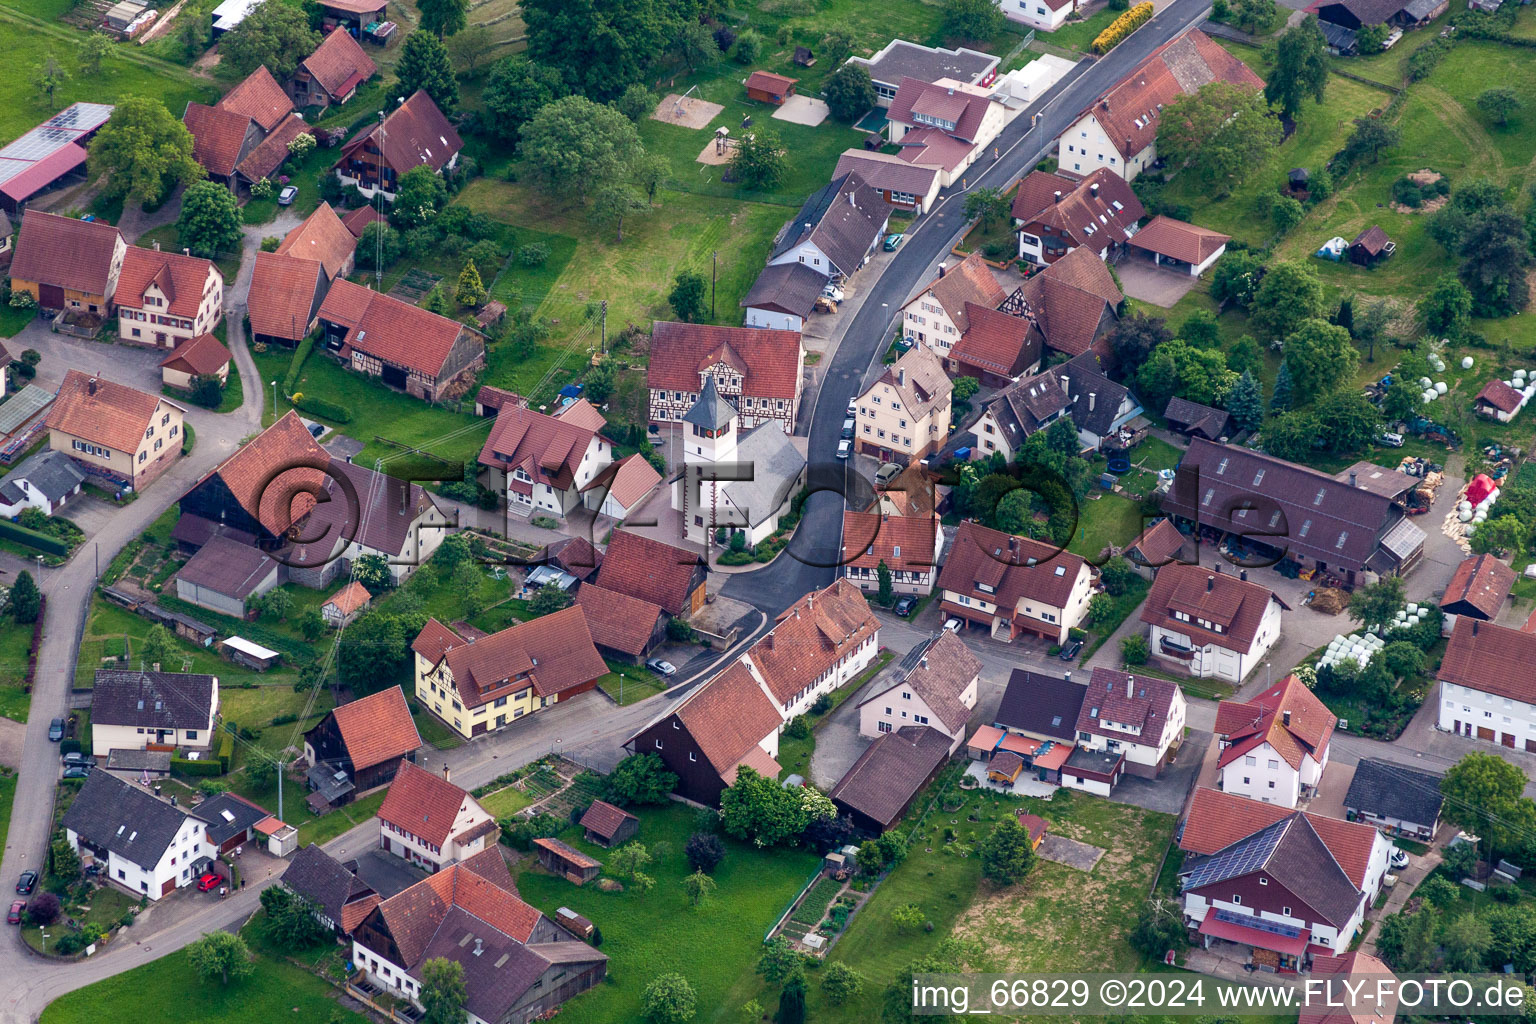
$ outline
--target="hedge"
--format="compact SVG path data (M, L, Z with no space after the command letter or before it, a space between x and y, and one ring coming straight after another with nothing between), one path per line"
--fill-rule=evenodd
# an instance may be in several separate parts
M29 529L9 520L0 519L0 537L14 540L28 547L48 553L65 556L72 550L71 545L48 534Z
M215 759L199 760L191 760L172 756L171 767L175 773L187 776L195 776L212 777L224 774L224 770L220 760Z
M1150 20L1154 13L1154 5L1148 0L1136 5L1121 15L1098 35L1092 43L1093 53L1102 55L1117 45L1143 24Z
M340 405L321 398L300 394L291 401L295 408L330 420L336 423L344 424L351 421L352 415L349 408Z
M233 760L235 735L225 730L220 736L217 751L217 756L223 772L227 773Z
M294 393L299 375L303 365L309 356L315 344L315 335L311 334L300 341L296 347L288 369L282 381L282 393L290 395Z

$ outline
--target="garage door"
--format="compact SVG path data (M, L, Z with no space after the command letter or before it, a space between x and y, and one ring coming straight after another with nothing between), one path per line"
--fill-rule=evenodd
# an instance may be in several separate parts
M61 286L42 284L40 288L40 306L49 309L62 309L64 305L64 294Z
M1514 748L1516 744L1516 737L1511 734L1501 734L1500 741L1503 746L1510 748Z
M161 895L163 897L170 894L174 890L176 883L174 878L166 880L163 884Z
M1495 734L1492 729L1481 727L1477 727L1477 739L1493 742L1495 739Z

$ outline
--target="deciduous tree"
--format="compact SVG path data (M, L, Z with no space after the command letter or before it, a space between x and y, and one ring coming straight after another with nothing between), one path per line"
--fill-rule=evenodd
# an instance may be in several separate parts
M612 107L596 103L582 96L571 95L544 105L522 129L520 151L526 161L530 178L545 190L584 198L602 185L621 180L644 150L634 124Z
M693 1019L696 1013L696 998L693 988L681 974L668 973L657 976L646 987L642 996L642 1015L649 1024L685 1024Z
M497 45L491 30L486 24L474 24L465 27L448 38L445 42L455 72L463 77L471 78L476 76Z
M1507 126L1509 122L1522 108L1522 103L1518 93L1513 89L1506 86L1497 86L1485 90L1477 96L1476 103L1478 110L1502 127Z
M145 203L156 203L177 184L196 181L204 177L204 170L193 157L193 137L183 123L174 117L159 100L133 96L118 98L111 118L88 144L92 173L108 175L106 189L109 194Z
M1293 118L1300 112L1303 100L1309 97L1317 104L1323 103L1329 73L1327 47L1315 16L1310 16L1282 34L1277 42L1275 64L1266 81L1264 95L1267 101L1278 108L1282 117Z
M1252 305L1252 325L1267 337L1283 338L1292 333L1303 320L1322 317L1326 313L1322 284L1315 271L1307 264L1294 260L1280 262L1268 270L1254 297Z
M181 211L177 221L178 241L195 255L206 258L230 257L239 254L242 241L242 220L233 192L216 182L205 180L192 183L183 194Z
M418 999L423 1009L420 1021L424 1024L464 1024L468 1020L466 1006L468 994L462 965L454 960L438 957L429 959L423 963L420 989Z
M750 767L743 766L739 770L735 783L721 794L721 825L727 833L762 847L786 844L795 840L805 828L809 818L797 795L779 785L777 781L763 776Z
M983 877L1002 885L1011 885L1023 879L1033 867L1035 855L1027 833L1013 814L1006 812L979 846Z
M601 103L619 96L629 84L644 80L651 69L674 44L688 19L697 20L697 8L667 0L526 0L520 6L527 33L527 51L529 58L560 71L569 90L580 92Z
M222 36L219 41L220 65L243 77L264 65L280 82L292 75L300 63L317 48L321 40L320 33L311 28L307 14L301 6L280 2L263 2L256 5L239 24Z
M665 804L678 781L677 776L666 768L662 758L653 751L627 756L619 762L605 780L605 799L620 806Z
M647 208L647 204L629 185L619 182L608 182L598 188L593 194L590 215L593 220L600 224L613 226L615 233L615 243L622 243L624 220L633 212Z
M733 150L729 166L736 181L746 188L753 190L765 190L775 188L783 178L785 162L783 146L777 134L765 126L754 124L748 131L744 132Z
M1346 330L1321 319L1311 318L1300 321L1285 340L1285 358L1294 386L1309 395L1323 395L1341 386L1351 379L1358 368L1359 354Z
M557 70L529 60L520 53L501 58L492 68L482 96L482 101L489 116L485 119L487 130L503 141L516 142L524 125L542 108L564 93L565 85Z
M419 29L407 36L401 47L396 69L397 82L392 94L399 98L409 98L419 90L426 92L443 113L450 115L455 111L459 98L458 86L447 49L439 38L431 32Z
M999 33L1007 23L999 5L990 0L944 0L940 31L947 38L974 41L987 41Z
M675 278L673 290L669 293L668 301L677 317L684 322L701 322L706 316L705 296L707 285L701 275L691 271L682 271Z
M213 931L186 947L188 958L195 972L205 981L217 980L226 986L231 978L239 978L252 974L254 967L250 949L241 937L226 931Z
M711 875L725 855L725 848L718 836L708 832L695 832L685 844L684 854L690 868Z
M697 907L701 906L709 896L717 887L715 881L706 873L696 870L684 878L682 883L684 892L692 906Z
M1525 775L1518 767L1493 754L1473 752L1466 755L1447 772L1440 785L1445 798L1442 814L1446 820L1479 837L1481 848L1488 857L1517 849L1526 843L1536 823L1536 804L1524 796Z
M1418 319L1425 331L1432 336L1453 341L1459 340L1469 324L1473 306L1472 296L1464 284L1453 275L1445 274L1440 277L1420 301L1418 308Z
M112 54L113 40L101 31L94 31L87 34L82 40L77 49L77 64L80 74L87 78L93 78L100 74L104 60Z
M1195 92L1181 95L1166 107L1158 121L1157 145L1159 154L1203 181L1225 192L1257 166L1261 166L1282 138L1281 125L1258 92L1220 80L1206 85Z
M824 96L833 117L840 121L851 123L876 104L876 93L867 69L863 65L845 63L829 76L824 87Z
M469 8L469 0L418 0L417 6L420 16L420 29L433 33L441 40L448 36L452 36L464 29L467 24L467 15Z

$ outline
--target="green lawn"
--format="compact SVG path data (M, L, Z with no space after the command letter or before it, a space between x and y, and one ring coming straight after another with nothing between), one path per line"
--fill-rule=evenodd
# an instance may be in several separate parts
M662 692L672 683L666 678L659 676L643 665L631 665L608 661L609 672L597 681L597 686L608 696L621 705L633 704Z
M535 800L532 796L513 786L508 786L478 799L481 805L498 820L509 817L531 804Z
M1079 506L1079 519L1076 532L1068 546L1068 551L1096 560L1101 552L1110 545L1122 548L1138 535L1143 528L1140 504L1122 496L1095 488Z
M439 750L446 750L462 745L462 738L428 711L418 708L413 714L413 719L422 738L426 743Z
M0 848L2 848L7 837L12 808L17 782L17 775L9 769L2 769L0 773Z
M24 692L22 685L26 675L33 625L19 625L7 615L0 623L0 716L23 722L27 721L30 703L30 694Z
M657 882L649 892L602 893L590 885L579 889L523 860L515 881L522 897L549 915L566 905L591 918L603 932L603 950L610 958L607 982L563 1005L559 1020L587 1024L641 1020L640 999L646 985L659 974L675 970L689 979L697 995L697 1024L740 1021L739 1007L762 988L754 970L764 934L806 882L818 862L815 855L799 850L759 850L727 839L727 855L713 875L719 889L699 908L690 907L679 882L689 872L682 850L694 827L694 809L673 804L640 810L641 825L638 841L649 846L665 840L671 851L645 869ZM572 826L560 838L602 861L610 852L586 843Z
M375 793L345 805L324 815L299 825L299 847L315 843L322 845L375 817L386 795L386 789ZM288 821L293 822L291 813Z
M75 904L71 901L65 900L65 913L76 920L93 922L109 933L118 926L124 914L137 905L138 899L107 885L93 891L88 905ZM22 938L30 946L43 952L53 952L58 939L66 933L63 928L56 925L45 928L29 925L21 929Z
M1037 37L1040 41L1080 53L1088 52L1094 39L1122 13L1105 7L1084 20L1069 21L1054 31L1037 33Z

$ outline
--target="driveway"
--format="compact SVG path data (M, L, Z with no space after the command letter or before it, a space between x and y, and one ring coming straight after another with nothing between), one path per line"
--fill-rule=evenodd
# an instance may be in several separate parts
M1188 729L1175 764L1154 780L1125 774L1112 792L1110 800L1157 812L1176 815L1182 812L1188 796L1193 789L1207 750L1211 745L1213 734L1205 730Z
M1186 272L1159 266L1146 259L1130 257L1117 264L1115 268L1127 297L1170 309L1194 287L1199 279Z

